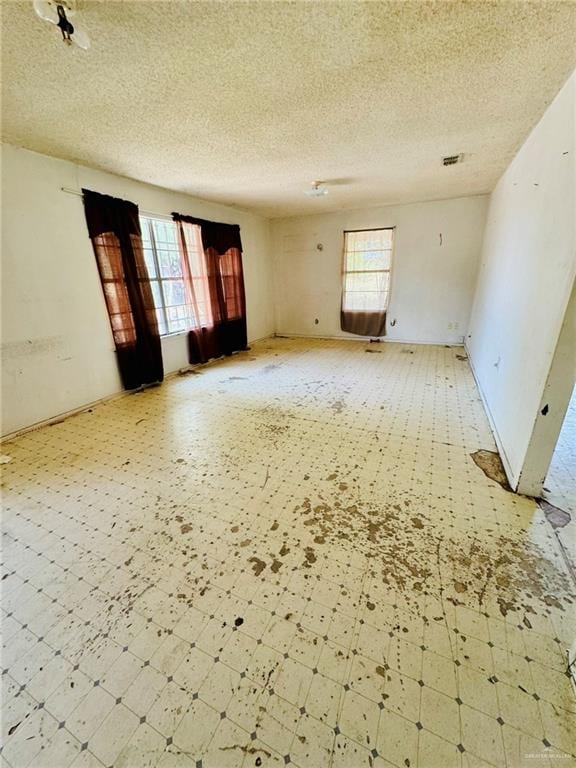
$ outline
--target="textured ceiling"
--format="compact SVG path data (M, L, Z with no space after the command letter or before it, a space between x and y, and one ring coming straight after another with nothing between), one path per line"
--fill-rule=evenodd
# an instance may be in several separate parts
M53 28L36 18L30 2L4 0L3 5L3 137L4 141L194 195L278 216L489 192L520 145L576 65L576 2L410 2L146 2L79 0L79 14L93 41L88 53L61 44ZM314 178L332 182L329 196L308 199L303 193ZM463 165L442 168L441 156L463 152Z

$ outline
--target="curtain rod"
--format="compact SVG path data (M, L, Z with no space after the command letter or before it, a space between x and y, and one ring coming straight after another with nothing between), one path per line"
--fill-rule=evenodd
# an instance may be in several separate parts
M344 230L345 233L360 233L365 232L380 231L393 230L397 227L394 226L390 227L380 227L365 229Z
M162 214L155 212L147 211L139 209L139 214L146 216L157 218L164 218L168 220L172 221L172 216L169 214ZM65 193L80 197L83 197L83 193L79 190L69 188L62 186L61 191Z

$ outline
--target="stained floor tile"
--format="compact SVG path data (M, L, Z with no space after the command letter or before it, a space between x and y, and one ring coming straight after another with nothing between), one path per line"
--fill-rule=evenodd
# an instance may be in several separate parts
M576 387L575 387L561 430L544 485L543 497L557 509L550 510L550 518L566 555L576 572Z
M534 501L511 494L485 476L469 454L495 447L469 367L456 348L277 339L255 344L252 350L165 382L162 387L115 400L7 443L3 482L2 625L3 767L210 768L293 765L299 768L407 768L513 768L535 763L575 765L576 702L566 672L566 650L576 633L575 590L557 532Z

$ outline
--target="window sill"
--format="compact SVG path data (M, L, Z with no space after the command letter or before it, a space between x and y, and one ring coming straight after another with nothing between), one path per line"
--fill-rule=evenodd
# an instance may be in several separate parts
M163 334L160 334L161 341L163 339L168 339L177 337L187 335L189 331L187 330L183 330L185 331L180 331Z

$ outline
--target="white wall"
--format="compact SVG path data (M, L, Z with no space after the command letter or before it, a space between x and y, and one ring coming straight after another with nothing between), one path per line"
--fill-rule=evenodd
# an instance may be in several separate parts
M272 244L274 255L276 330L279 334L359 338L340 331L341 273L344 230L386 227L396 227L387 336L388 340L437 343L461 343L467 330L481 246L487 201L486 195L449 200L365 209L273 220L272 225ZM316 249L319 242L324 250Z
M269 222L260 216L211 203L10 146L2 146L3 218L2 363L3 407L2 434L6 434L77 408L121 390L110 327L95 260L85 222L82 198L61 192L61 186L76 189L83 187L133 201L143 210L164 214L174 211L240 225L244 252L244 266L247 300L248 338L252 340L271 334L274 329L269 251ZM185 335L163 339L164 365L167 373L187 365Z
M538 408L536 417L519 480L518 490L528 495L540 496L564 421L576 383L576 281L575 279L552 362Z
M479 387L488 410L511 485L516 488L522 472L576 272L576 144L575 140L576 72L565 85L524 144L491 195L479 275L467 344ZM518 490L534 493L533 483L526 478L527 484ZM561 403L553 405L561 411Z

